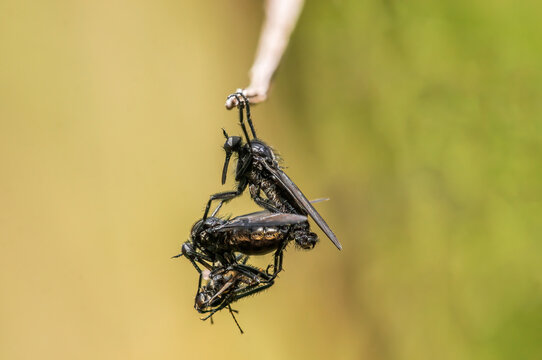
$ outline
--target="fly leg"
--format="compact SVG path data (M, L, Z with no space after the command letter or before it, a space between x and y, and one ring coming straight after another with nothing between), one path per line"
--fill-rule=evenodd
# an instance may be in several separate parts
M202 285L202 278L204 277L204 273L198 265L198 263L202 265L210 271L212 270L213 266L207 262L213 262L210 257L202 253L195 250L190 242L185 242L182 247L182 252L178 255L177 255L172 258L176 258L184 255L191 263L199 274L199 276L196 297L200 292Z
M246 138L247 143L250 143L250 139L245 125L244 122L243 115L243 111L245 107L245 102L244 99L240 101L240 97L245 97L240 93L235 93L230 95L229 95L227 99L228 100L233 97L235 97L237 101L237 106L239 113L239 121L243 131ZM248 110L248 114L250 114L250 110Z
M280 247L276 250L274 257L274 264L267 267L266 272L268 276L271 276L271 279L274 280L278 274L282 271L283 255L285 249L288 242L284 240ZM273 273L269 275L269 268L273 266Z
M245 107L247 121L251 130L252 134L254 138L257 138L254 127L252 122L251 115L250 106L250 102L248 98L241 92L237 94L244 99L243 100ZM244 125L242 122L241 126L244 127Z
M244 108L246 111L247 121L251 130L253 137L257 138L254 127L252 122L250 108L250 103L247 97L241 92L237 92L228 96L227 100L233 97L235 97L237 101L237 106L239 110L240 114L240 124L242 128L248 142L250 142L244 121L242 112Z
M237 320L234 314L239 312L237 310L233 310L229 304L228 307L229 311L237 326L241 333L242 334L244 333Z
M209 200L206 206L203 218L204 221L207 217L210 209L211 203L215 200L221 200L221 202L217 208L219 210L222 204L231 200L236 197L240 196L243 192L247 185L246 182L240 182L238 186L236 191L231 191L218 193L211 195ZM215 210L214 214L218 211Z
M241 254L236 257L236 262L241 264L244 265L246 264L249 258L249 256L247 255Z
M257 285L261 283L268 283L274 279L268 273L250 266L243 264L230 265L230 269L233 269L251 279Z
M208 213L210 209L211 203L215 200L221 200L221 203L218 208L220 208L224 202L230 201L232 199L241 195L241 192L237 191L229 191L227 192L217 193L210 196L210 198L206 206L204 214L203 219L207 219Z

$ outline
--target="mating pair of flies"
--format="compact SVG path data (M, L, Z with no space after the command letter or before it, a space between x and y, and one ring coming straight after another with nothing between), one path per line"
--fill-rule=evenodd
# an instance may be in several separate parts
M272 148L257 138L251 117L249 100L239 91L227 97L236 99L239 112L239 120L246 142L240 136L230 136L223 130L226 140L224 147L226 155L222 175L222 184L225 183L231 156L236 155L237 162L235 174L236 190L218 193L211 195L202 218L192 228L189 240L183 244L181 253L175 257L185 256L193 265L199 273L198 289L195 300L195 307L198 312L209 314L201 320L210 319L218 311L228 308L241 332L241 329L235 318L231 303L268 288L274 284L274 280L282 268L283 252L290 241L294 241L297 246L303 249L312 249L318 241L317 235L311 231L307 217L311 217L338 249L342 248L337 238L324 220L291 179L284 173ZM220 218L216 216L223 204L242 194L248 186L252 200L266 210L227 219ZM274 262L264 270L247 264L249 256L266 254L274 251ZM220 201L214 211L208 216L213 201ZM245 115L252 137L250 137L245 122Z

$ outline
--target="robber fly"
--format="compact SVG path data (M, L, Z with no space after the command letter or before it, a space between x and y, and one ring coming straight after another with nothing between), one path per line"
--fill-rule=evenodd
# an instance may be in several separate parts
M202 274L201 265L209 270L214 269L215 264L219 263L223 266L235 266L239 264L235 253L241 253L247 255L261 255L275 251L272 277L275 278L282 269L283 251L288 243L293 240L302 249L312 249L318 241L317 235L310 231L310 227L306 216L297 214L273 213L263 211L236 217L232 219L222 219L214 216L220 208L220 204L210 217L199 220L194 225L191 231L190 239L184 243L180 254L174 257L179 257L183 255L189 259L199 273ZM256 279L251 272L240 266L237 271L249 277Z
M223 203L241 195L248 185L251 197L256 203L270 212L296 214L310 216L317 224L338 249L343 249L337 238L325 221L295 184L282 170L272 149L257 137L254 128L250 114L250 107L248 99L241 93L234 93L227 98L236 97L238 105L240 124L246 139L246 144L239 136L230 136L223 130L226 141L224 145L226 156L222 174L222 184L225 183L230 159L233 154L237 154L237 163L235 179L237 183L237 190L218 193L211 196L205 210L204 219L207 217L211 204L215 200L219 200ZM243 109L246 109L246 117L253 137L251 140L244 122ZM261 196L261 192L265 193L265 198Z
M231 304L247 296L255 294L270 287L274 284L273 278L262 270L245 264L248 257L245 257L241 264L234 266L220 266L216 267L211 271L205 271L200 274L198 289L195 299L195 309L201 313L210 313L201 320L206 320L210 318L217 312L227 307L241 333L243 332L234 314L236 311L231 308ZM202 286L202 278L206 279L207 283ZM247 273L251 276L246 275Z

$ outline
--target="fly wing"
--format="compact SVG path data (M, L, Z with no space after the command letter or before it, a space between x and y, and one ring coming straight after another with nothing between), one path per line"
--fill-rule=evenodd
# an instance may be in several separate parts
M264 159L261 162L281 184L283 188L287 190L295 200L298 206L304 209L340 251L342 247L336 236L321 216L291 179L279 168L270 166Z
M228 230L252 228L253 227L264 227L288 225L293 225L305 222L307 221L307 216L296 214L276 213L272 213L265 211L261 212L239 216L229 221L222 225L218 226L213 229L214 232L219 232Z
M236 217L236 219L242 218L245 217L254 216L252 217L261 216L267 215L274 214L267 210L262 210L264 211L260 211L251 213ZM312 204L317 203L330 200L328 199L330 198L320 198L309 201Z

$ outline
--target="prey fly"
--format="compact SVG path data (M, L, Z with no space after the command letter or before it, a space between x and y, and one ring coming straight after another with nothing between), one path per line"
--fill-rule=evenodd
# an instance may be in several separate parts
M244 261L236 266L217 266L211 271L207 270L203 271L200 275L198 290L195 299L195 309L201 313L207 313L209 314L201 319L206 320L210 318L217 312L227 307L240 331L243 332L233 313L238 311L231 309L231 304L247 296L252 295L271 287L274 283L273 278L263 270L245 264L248 257L245 257ZM202 277L206 280L205 285L202 285Z
M240 216L230 219L223 219L215 216L220 207L220 204L210 217L204 218L196 222L191 231L190 239L182 245L181 252L177 257L184 255L194 266L198 272L202 272L200 265L210 270L214 269L216 263L226 266L238 266L237 253L248 255L262 255L275 251L272 277L273 279L282 269L283 252L289 241L295 241L296 245L303 249L312 249L318 241L317 235L310 231L310 226L306 216L297 214L274 213L263 211ZM249 277L253 275L242 267L238 267L238 271Z

